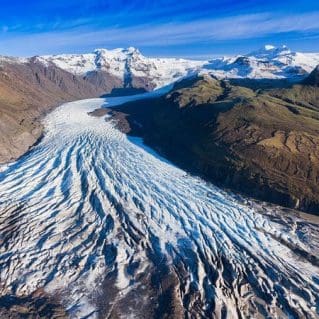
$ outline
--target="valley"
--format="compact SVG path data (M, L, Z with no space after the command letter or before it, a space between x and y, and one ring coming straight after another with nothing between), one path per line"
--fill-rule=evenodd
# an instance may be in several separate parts
M319 202L319 124L318 53L293 52L286 47L267 46L244 55L203 60L146 57L134 48L108 50L99 49L87 54L68 54L36 56L29 58L0 57L0 318L13 319L28 318L72 319L119 318L221 318L225 319L258 318L299 318L314 319L318 317L319 274Z
M100 97L108 94L117 89L151 91L170 84L183 78L199 74L211 74L219 79L248 80L261 80L271 85L290 85L288 83L302 81L319 63L319 54L294 52L285 47L266 46L257 51L244 55L232 57L215 58L210 60L192 60L173 58L146 58L137 48L117 49L111 50L99 49L87 54L70 54L39 56L23 58L0 56L0 128L1 132L0 141L0 164L16 159L27 151L43 135L43 128L40 123L42 117L61 103L78 99Z
M275 206L257 203L224 191L176 167L147 147L138 138L129 138L118 130L109 118L90 116L88 113L103 106L111 108L138 98L155 99L154 93L147 93L142 96L119 97L78 101L62 105L44 119L45 135L39 144L17 161L1 168L0 179L0 224L1 230L0 257L0 315L6 318L33 318L40 315L52 318L117 318L121 317L174 318L238 318L247 317L316 318L318 291L318 219L292 212L288 213Z

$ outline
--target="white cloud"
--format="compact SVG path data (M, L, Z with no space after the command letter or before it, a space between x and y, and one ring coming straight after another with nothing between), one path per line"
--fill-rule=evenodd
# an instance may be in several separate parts
M140 25L132 27L116 27L96 30L92 30L83 27L75 28L69 31L60 31L25 35L21 34L14 34L10 37L7 36L0 38L0 47L5 48L8 52L21 48L21 51L30 52L36 48L38 52L47 52L61 50L68 48L98 47L105 46L109 47L135 45L136 46L158 46L188 44L218 40L248 39L262 37L269 35L291 32L311 33L319 31L319 12L313 12L290 15L275 15L268 13L263 13L242 15L223 18L199 20L188 22L180 22L157 25Z

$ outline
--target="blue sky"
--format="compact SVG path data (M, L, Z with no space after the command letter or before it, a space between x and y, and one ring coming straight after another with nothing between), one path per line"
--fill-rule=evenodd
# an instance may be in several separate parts
M10 0L1 2L0 21L0 54L7 55L29 56L39 54L47 54L88 52L101 47L110 48L136 46L147 56L178 56L198 58L204 58L215 55L245 53L255 50L265 44L286 45L294 50L313 52L319 50L319 1L309 0L270 0L248 0L244 1L222 0L162 0L154 1L138 0L134 1L118 0L114 1L102 0Z

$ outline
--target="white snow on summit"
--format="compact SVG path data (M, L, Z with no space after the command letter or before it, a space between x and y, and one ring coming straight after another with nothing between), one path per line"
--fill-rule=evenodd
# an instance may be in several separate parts
M0 55L0 64L3 63L24 63L28 62L28 58L18 57L4 56Z
M90 72L100 70L123 79L128 72L137 77L146 77L152 79L156 87L160 87L175 81L181 77L193 72L197 71L208 61L197 61L172 58L148 58L142 55L139 50L133 47L125 49L121 48L112 50L102 49L96 49L93 53L85 54L69 54L42 56L37 59L45 63L51 62L61 68L78 75L84 75Z
M211 73L220 78L251 78L260 79L264 78L269 79L282 79L286 78L292 80L297 80L309 73L319 64L319 53L307 53L293 52L286 46L277 47L270 45L266 45L262 48L246 55L239 55L228 58L219 58L211 60L208 65L204 66L205 69L209 69Z
M286 79L294 81L298 81L307 76L319 63L319 53L308 53L294 52L284 45L278 47L271 45L266 45L260 49L245 55L238 55L230 57L215 58L209 61L172 58L152 58L146 57L137 49L133 47L125 48L120 48L111 50L105 49L96 49L93 53L81 54L67 54L39 56L35 57L36 60L47 65L53 63L58 67L76 75L84 76L92 72L103 72L119 78L124 81L133 77L140 78L150 84L150 88L159 88L174 82L184 77L198 73L208 73L221 79L228 78L275 79ZM26 63L31 59L3 57L0 56L0 62L21 63Z

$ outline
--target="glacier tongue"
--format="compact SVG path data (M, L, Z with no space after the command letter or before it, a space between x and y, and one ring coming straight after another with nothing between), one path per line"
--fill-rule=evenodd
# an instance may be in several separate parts
M170 315L175 318L271 318L318 318L319 279L318 275L319 231L318 223L308 221L294 215L288 215L277 208L246 201L229 194L198 178L189 175L142 147L138 139L129 139L115 128L112 121L88 116L88 112L102 105L112 106L137 97L84 100L66 104L53 111L45 120L46 134L42 141L21 159L0 171L0 312L2 296L24 297L42 289L49 296L59 296L61 304L72 318L145 317L149 318Z

